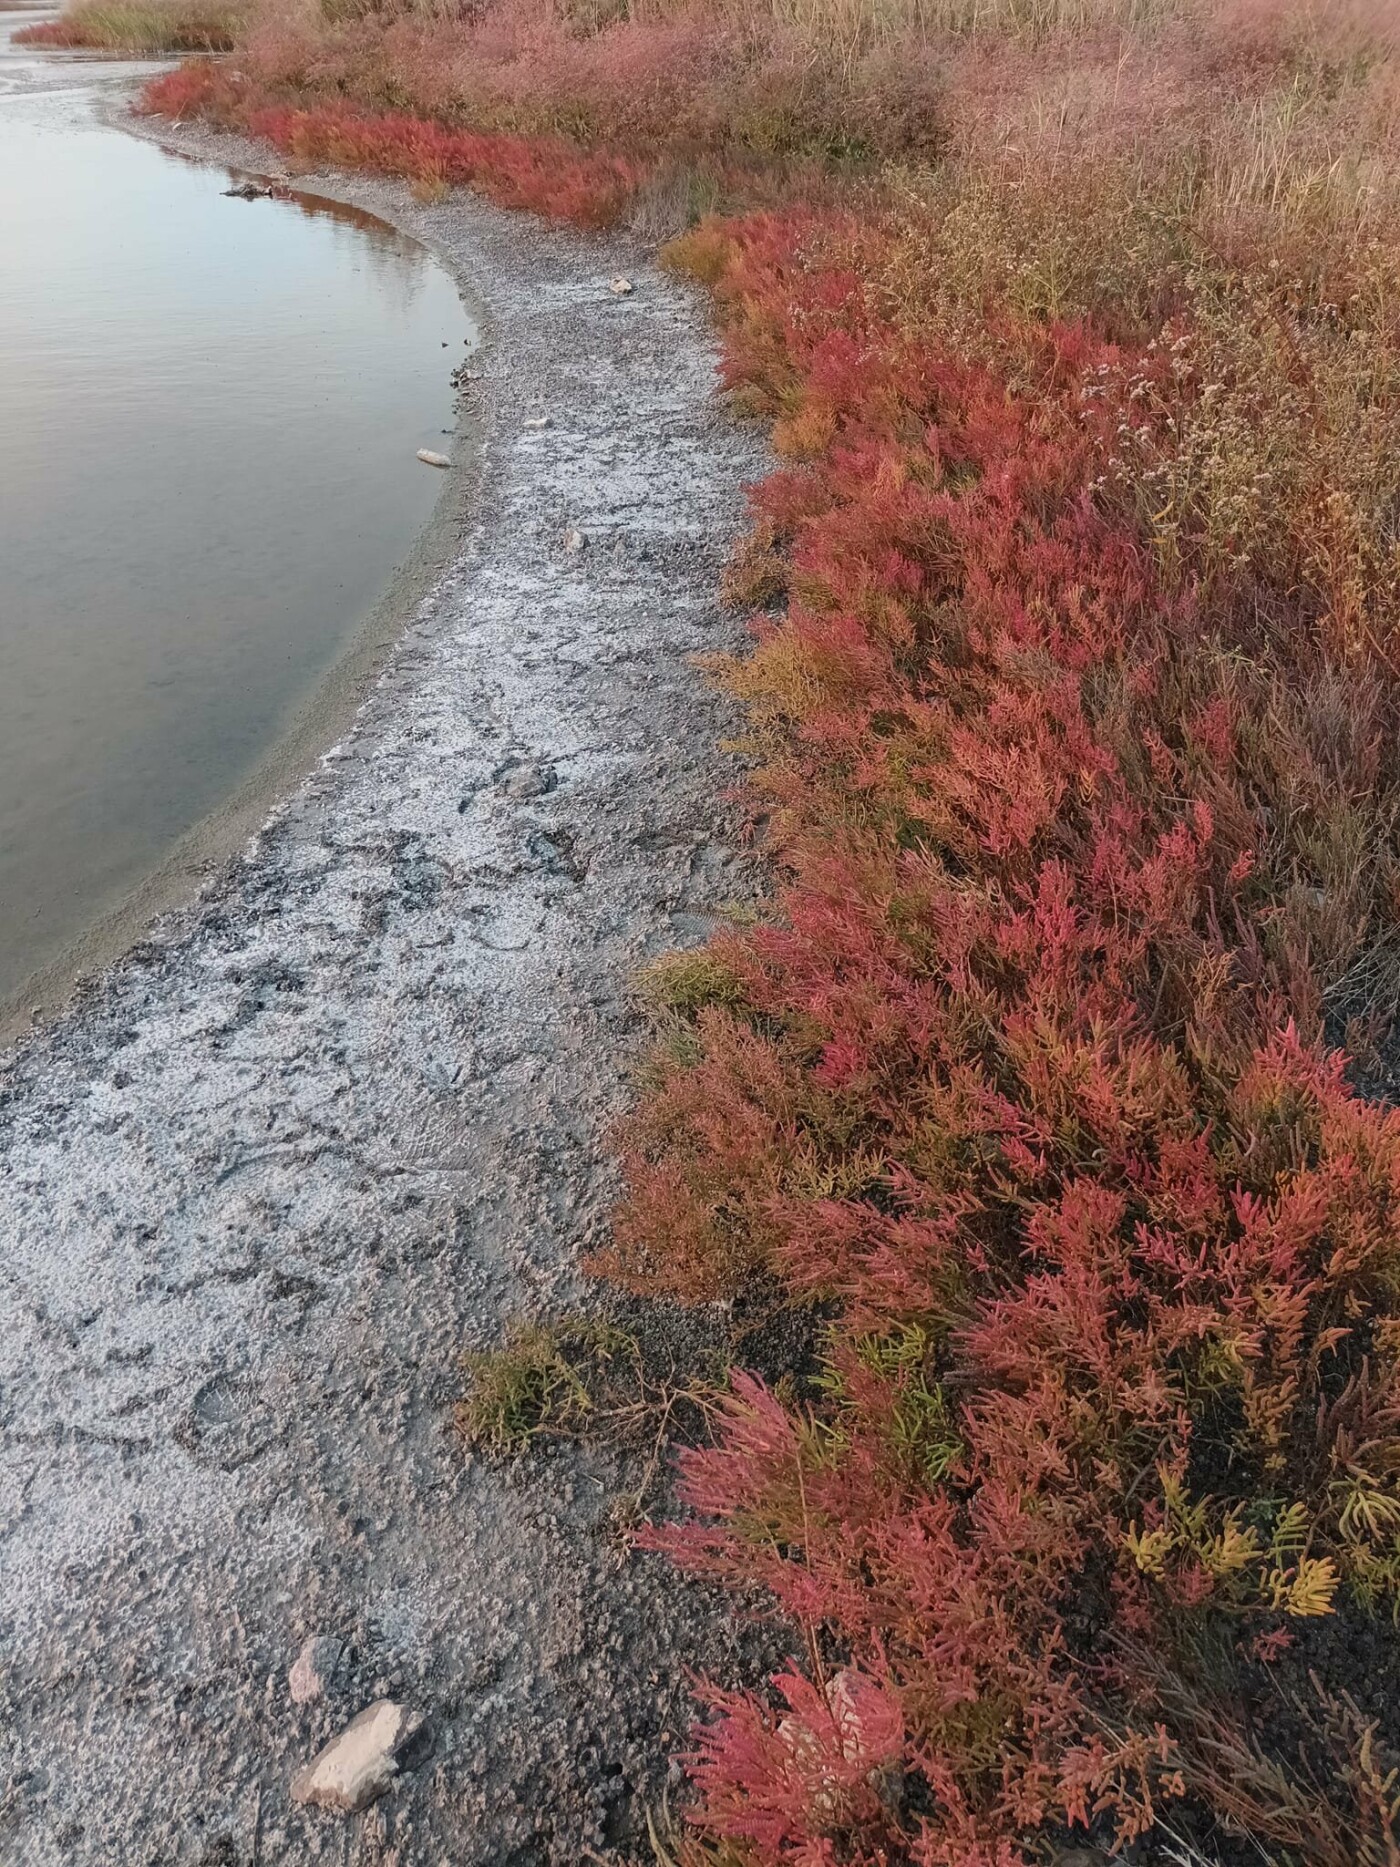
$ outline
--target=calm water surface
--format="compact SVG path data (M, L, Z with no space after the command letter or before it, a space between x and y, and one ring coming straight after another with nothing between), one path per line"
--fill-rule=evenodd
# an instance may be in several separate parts
M111 67L29 56L7 43L22 14L0 12L0 1001L158 868L174 841L217 807L266 759L375 607L443 493L444 478L413 458L420 445L444 450L454 414L448 377L473 333L451 280L424 251L370 218L325 202L227 199L228 174L188 164L101 125L95 109L115 77Z

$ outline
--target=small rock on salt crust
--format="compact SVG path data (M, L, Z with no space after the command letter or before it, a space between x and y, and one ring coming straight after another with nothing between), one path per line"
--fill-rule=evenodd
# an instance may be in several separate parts
M384 1698L366 1708L291 1780L292 1800L350 1814L364 1809L386 1791L400 1771L405 1751L424 1726L423 1716Z
M308 1703L324 1695L342 1654L342 1643L333 1636L322 1635L307 1638L289 1672L289 1690L292 1701L298 1705Z

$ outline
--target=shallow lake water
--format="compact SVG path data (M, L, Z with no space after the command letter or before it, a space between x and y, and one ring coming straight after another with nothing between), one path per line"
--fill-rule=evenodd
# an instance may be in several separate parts
M30 15L0 11L0 1003L161 867L172 848L264 765L371 617L444 493L445 477L415 460L418 447L447 451L454 418L450 374L475 336L453 282L425 251L367 215L315 198L234 200L227 171L191 165L104 125L98 112L123 73L109 65L26 53L9 39Z

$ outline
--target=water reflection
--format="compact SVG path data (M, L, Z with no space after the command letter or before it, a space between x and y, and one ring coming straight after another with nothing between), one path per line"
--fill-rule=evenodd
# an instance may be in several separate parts
M422 247L380 218L352 204L312 194L279 184L272 195L241 203L256 210L271 198L309 219L329 226L333 240L340 229L347 229L345 242L350 262L365 265L385 292L399 291L401 308L407 312L425 266L432 264ZM225 171L229 188L267 186L263 178L244 169L230 168Z
M360 211L307 196L243 201L226 197L228 175L174 159L101 125L91 105L110 67L41 60L16 49L0 60L0 308L0 1001L118 900L256 767L323 680L426 522L444 482L413 459L418 446L440 447L453 419L449 375L470 332L453 284L420 248ZM25 16L0 13L0 41Z

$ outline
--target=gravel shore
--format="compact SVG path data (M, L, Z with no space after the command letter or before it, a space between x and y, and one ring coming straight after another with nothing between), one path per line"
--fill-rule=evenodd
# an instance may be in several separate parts
M726 718L688 658L733 640L713 594L762 446L718 410L704 309L623 241L571 236L458 195L425 207L396 185L298 177L297 186L358 203L426 242L488 315L471 395L478 482L464 547L410 620L352 726L235 862L48 1024L0 1059L0 1857L21 1867L333 1862L468 1867L623 1858L689 1719L684 1667L732 1670L747 1640L722 1602L651 1561L624 1561L607 1526L610 1503L635 1475L613 1452L579 1448L512 1470L470 1459L449 1429L462 1350L492 1344L508 1316L556 1309L578 1294L578 1257L601 1237L614 1187L605 1141L636 1035L628 975L648 954L699 935L715 905L746 890L742 861L714 830ZM380 1695L427 1716L432 1752L363 1817L293 1806L289 1780L327 1737ZM335 1636L346 1650L325 1697L294 1705L287 1671L310 1635ZM161 129L185 154L276 173L275 163L226 137Z

